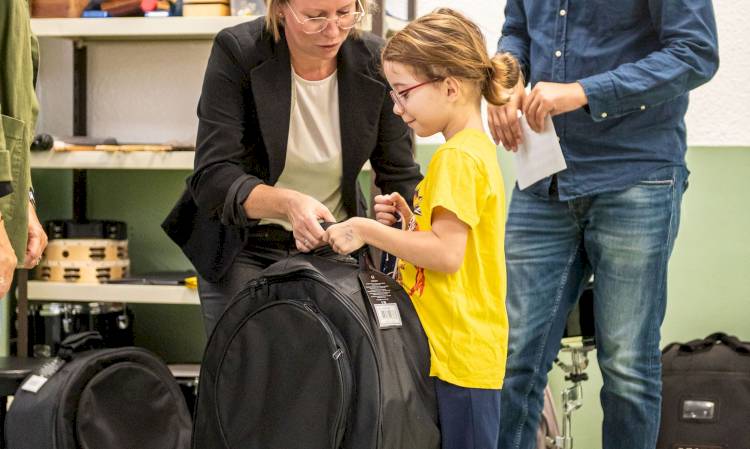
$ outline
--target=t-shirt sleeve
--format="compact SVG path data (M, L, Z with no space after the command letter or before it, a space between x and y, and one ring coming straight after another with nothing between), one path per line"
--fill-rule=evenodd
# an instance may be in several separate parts
M473 229L478 223L489 193L489 186L485 172L476 159L466 152L449 148L440 151L434 155L430 164L425 182L424 198L429 200L427 205L431 211L438 207L442 207L454 213L462 221Z

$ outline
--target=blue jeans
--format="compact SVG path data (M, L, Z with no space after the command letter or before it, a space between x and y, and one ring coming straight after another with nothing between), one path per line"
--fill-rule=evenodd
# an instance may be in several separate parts
M607 449L627 448L654 449L658 434L661 400L660 331L666 307L667 265L678 229L682 194L687 186L687 170L682 167L667 167L649 175L642 182L623 191L598 194L569 201L544 200L514 189L506 229L506 253L508 280L507 307L510 329L507 369L502 395L502 419L499 449L529 449L534 447L548 373L558 352L567 317L592 273L594 277L597 358L604 379L600 397L604 415L602 448Z
M460 387L435 378L435 383L439 412L439 418L441 429L441 449L494 449L497 443L501 416L500 389L484 389Z

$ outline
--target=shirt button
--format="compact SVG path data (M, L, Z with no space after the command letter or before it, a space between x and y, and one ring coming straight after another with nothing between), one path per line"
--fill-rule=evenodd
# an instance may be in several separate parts
M646 109L646 106L645 105L641 105L640 107L640 111L641 109L642 111Z
M601 118L605 118L609 115L605 112L602 112L601 114Z
M560 57L562 56L562 52L560 50L556 50L558 51L555 51L555 56L559 58Z
M566 15L566 11L565 9L561 9L559 13L561 15L559 16L564 16Z

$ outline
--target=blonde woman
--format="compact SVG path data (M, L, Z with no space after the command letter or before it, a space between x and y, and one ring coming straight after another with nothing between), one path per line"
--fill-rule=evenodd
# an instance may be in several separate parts
M431 376L435 377L443 449L496 449L500 423L500 392L503 382L507 345L508 325L504 303L506 283L503 243L505 211L505 194L495 146L484 129L480 108L481 98L500 106L508 101L510 89L518 82L519 68L512 56L500 55L490 60L480 29L473 23L451 9L440 9L414 21L387 43L382 56L384 72L391 87L395 113L421 137L441 133L447 140L433 156L424 179L416 188L413 211L399 193L377 197L378 221L354 217L327 230L326 239L338 253L346 254L365 244L373 245L399 257L398 272L399 280L411 297L429 340L431 355ZM392 228L397 213L404 217L405 231Z
M297 251L307 252L321 245L324 232L318 221L338 221L365 214L365 202L356 180L364 163L369 160L375 172L376 184L384 191L410 195L421 176L410 150L412 143L407 127L391 112L393 104L385 81L376 69L382 40L356 29L367 10L367 0L267 0L268 16L221 31L216 37L208 64L198 109L199 123L194 174L188 179L188 188L163 225L173 240L180 245L199 273L199 291L206 330L210 333L223 310L239 289L268 265Z

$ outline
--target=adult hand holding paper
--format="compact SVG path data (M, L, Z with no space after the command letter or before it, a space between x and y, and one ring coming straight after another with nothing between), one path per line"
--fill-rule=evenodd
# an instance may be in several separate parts
M540 180L559 172L567 168L551 117L547 114L543 133L535 133L530 127L525 116L519 117L523 139L515 155L516 170L519 189L524 189Z

